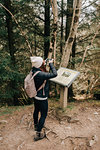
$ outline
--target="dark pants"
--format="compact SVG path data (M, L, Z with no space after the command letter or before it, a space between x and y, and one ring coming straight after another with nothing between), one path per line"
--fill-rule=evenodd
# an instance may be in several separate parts
M34 122L34 124L37 125L37 130L39 133L42 129L44 125L46 117L47 117L48 107L48 100L38 100L34 99L34 108L35 106L33 116ZM39 119L38 117L39 113L39 111L41 115Z

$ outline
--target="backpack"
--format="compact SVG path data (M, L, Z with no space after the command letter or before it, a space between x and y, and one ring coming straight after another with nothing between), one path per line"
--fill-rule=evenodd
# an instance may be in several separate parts
M25 90L27 95L31 98L35 97L37 94L37 92L43 88L44 88L46 81L46 79L44 82L36 92L36 89L34 79L34 77L41 71L37 71L32 77L32 71L30 71L30 72L26 77L24 81L24 88Z

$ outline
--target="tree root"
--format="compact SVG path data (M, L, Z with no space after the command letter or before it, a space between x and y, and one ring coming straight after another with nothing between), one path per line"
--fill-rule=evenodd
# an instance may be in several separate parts
M17 148L17 150L18 150L22 149L22 145L23 146L25 142L22 142Z

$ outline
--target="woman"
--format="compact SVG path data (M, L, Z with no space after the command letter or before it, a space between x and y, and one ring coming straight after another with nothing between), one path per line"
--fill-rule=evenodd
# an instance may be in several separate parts
M47 101L48 97L49 91L48 79L53 78L57 76L57 72L54 66L53 65L53 60L49 60L49 63L50 69L52 72L50 73L46 72L45 63L41 57L31 57L32 69L33 75L38 71L40 71L34 78L36 88L37 92L38 90L36 97L34 97L34 107L35 107L33 115L34 122L34 126L36 133L35 137L34 138L35 141L42 139L46 136L45 133L43 133L41 132L45 122L46 116L47 118L48 106L48 99ZM38 91L39 87L40 88L42 84L43 86L43 82L45 85L43 89L42 87L42 89ZM39 111L41 115L39 119L38 117L39 113Z

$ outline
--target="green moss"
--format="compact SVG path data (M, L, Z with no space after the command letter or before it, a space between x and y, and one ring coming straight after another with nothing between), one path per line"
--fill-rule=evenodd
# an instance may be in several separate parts
M26 107L24 106L12 106L8 107L9 106L5 107L1 107L0 110L0 116L7 115L7 114L11 114L16 111L20 111L22 109Z

